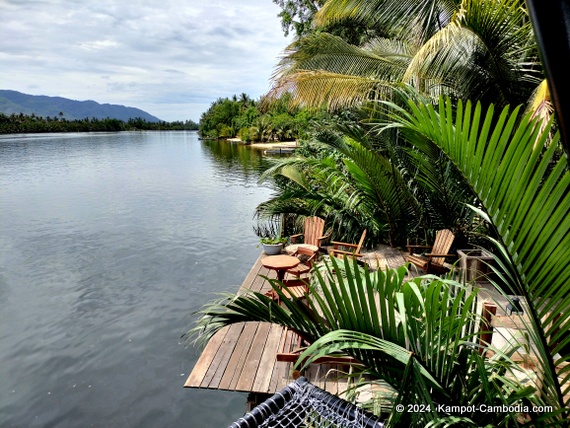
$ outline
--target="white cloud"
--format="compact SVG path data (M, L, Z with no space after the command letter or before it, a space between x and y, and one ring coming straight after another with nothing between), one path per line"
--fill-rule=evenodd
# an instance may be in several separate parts
M0 30L0 80L2 88L40 95L62 96L74 99L93 99L102 103L116 103L141 108L165 120L198 120L201 113L217 98L245 92L255 98L268 91L271 74L281 52L290 41L283 37L278 17L279 9L271 0L194 0L185 2L169 0L143 0L128 2L120 0L0 0L2 26Z

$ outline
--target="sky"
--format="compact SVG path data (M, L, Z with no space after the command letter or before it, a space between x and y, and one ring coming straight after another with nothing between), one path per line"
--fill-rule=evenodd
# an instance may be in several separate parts
M76 100L92 100L102 103L118 104L139 108L165 121L197 120L216 98L245 93L256 100L269 90L271 75L284 49L293 39L284 37L278 15L280 8L269 0L0 0L0 88L36 95L59 96Z

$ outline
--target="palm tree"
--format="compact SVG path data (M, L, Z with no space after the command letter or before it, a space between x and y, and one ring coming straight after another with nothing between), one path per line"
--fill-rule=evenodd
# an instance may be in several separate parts
M419 210L417 203L403 179L400 172L385 155L373 147L374 143L366 136L362 128L355 126L338 127L344 135L322 132L317 140L321 150L330 155L323 158L317 159L299 156L279 160L261 176L261 181L279 174L281 189L274 198L259 205L257 211L260 217L269 217L284 212L305 215L318 214L325 218L330 225L334 225L336 239L353 240L359 236L364 228L368 230L369 242L387 241L394 245L405 238L407 230L417 222L413 221ZM308 211L308 207L312 207L313 212Z
M240 105L241 111L245 111L252 103L252 101L250 97L245 93L241 93L238 101Z
M441 102L438 111L430 104L417 104L410 100L407 110L394 105L393 123L418 149L427 150L435 143L463 174L477 196L475 210L492 225L498 237L495 241L501 271L497 273L526 301L531 322L528 326L529 337L536 346L537 371L541 382L525 387L508 375L523 369L509 358L514 349L499 353L490 360L481 359L475 345L474 296L458 284L429 277L406 283L402 280L406 270L369 273L346 261L341 265L334 261L322 276L318 271L307 304L281 296L286 307L276 306L263 294L240 295L205 309L194 332L206 339L228 323L254 320L277 323L293 329L313 343L300 358L306 364L323 354L342 350L363 362L368 373L385 382L398 393L396 402L391 403L390 420L395 426L448 426L454 423L469 426L516 426L518 415L507 412L489 414L475 413L456 415L445 411L445 404L527 404L552 406L552 411L530 414L533 426L565 426L568 417L570 381L570 313L570 273L567 269L570 259L570 173L557 148L558 137L544 150L550 129L541 130L527 115L521 119L516 108L512 113L506 107L497 118L491 106L485 114L480 104L475 108L458 102L456 115L451 101ZM403 414L395 412L396 404L423 404L426 413Z
M441 409L453 405L513 405L535 399L531 389L515 385L507 377L521 370L504 353L491 360L485 360L478 351L477 338L476 295L456 282L437 279L419 278L410 282L404 282L406 269L371 272L365 271L346 260L342 264L331 258L330 265L324 265L322 273L317 271L306 304L286 298L273 280L274 288L284 303L285 307L277 306L263 294L257 293L231 298L222 305L214 304L205 310L195 332L200 332L204 340L224 325L236 322L255 320L277 323L295 330L314 344L302 355L299 364L307 365L316 358L343 351L358 359L366 368L363 373L382 381L387 389L393 392L397 399L381 403L390 419L390 426L423 427L439 418L440 422L452 417L449 412ZM504 418L504 426L516 421L517 414L480 413L473 411L459 419L479 427ZM421 404L425 406L423 413L395 412L398 405L410 406Z
M258 206L257 213L261 219L281 214L318 215L326 219L337 235L335 239L351 241L359 237L365 227L368 231L368 245L387 241L391 246L402 245L409 236L425 236L438 229L449 228L462 238L472 229L473 214L464 204L474 202L475 197L456 170L436 147L427 156L397 137L397 133L387 138L380 138L366 131L363 126L349 123L338 123L318 133L310 143L310 153L305 152L291 158L278 159L261 177L262 181L271 178L275 179L278 191L274 197Z
M317 25L355 20L376 30L384 36L374 38L359 46L351 45L341 38L317 31L292 43L288 48L274 75L274 85L270 93L274 96L291 93L293 102L314 106L326 105L331 109L358 106L364 101L390 97L394 85L401 82L411 85L436 101L440 94L447 94L454 98L480 100L486 104L494 103L500 106L525 103L542 79L536 45L524 1L520 0L435 0L423 2L400 0L328 0L314 18Z
M409 101L409 111L393 106L398 112L393 115L393 126L399 126L420 150L435 143L457 167L478 197L478 204L474 209L493 226L498 239L494 240L501 269L500 276L519 295L524 297L529 308L530 323L527 327L530 338L538 346L537 357L543 383L541 393L555 409L553 418L560 421L568 417L570 382L570 300L570 273L566 267L570 261L570 174L567 161L561 155L558 133L547 146L550 125L543 130L527 113L521 120L517 108L510 112L506 107L497 118L492 107L484 114L480 103L474 109L470 103L453 105L450 100L440 103L439 112L427 104L419 105Z

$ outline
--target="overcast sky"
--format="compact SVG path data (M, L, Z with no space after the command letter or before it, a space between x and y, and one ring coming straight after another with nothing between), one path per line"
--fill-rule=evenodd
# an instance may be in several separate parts
M271 75L280 55L291 39L283 36L278 15L280 9L269 0L0 0L0 89L9 89L35 95L60 96L77 100L94 100L100 103L120 104L140 108L165 121L192 119L196 121L215 99L245 92L255 99L269 90Z

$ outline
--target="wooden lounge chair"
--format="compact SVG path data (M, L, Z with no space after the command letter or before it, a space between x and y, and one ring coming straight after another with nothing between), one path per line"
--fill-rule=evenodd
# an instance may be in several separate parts
M285 295L290 298L305 299L309 291L307 279L300 279L301 275L310 271L317 257L318 253L303 247L298 247L295 255L303 260L301 264L296 267L286 271L298 277L297 279L283 281L284 286L282 290ZM284 328L279 349L276 355L276 361L292 362L296 362L302 352L309 344L297 333L292 329ZM347 355L328 355L319 358L312 363L317 364L350 364L357 363L357 360ZM302 301L306 304L306 300Z
M329 255L332 257L339 257L348 256L352 258L358 258L364 256L360 252L367 233L366 228L362 234L358 244L347 243L334 241L330 241L333 246L333 249L329 250Z
M417 245L407 245L409 254L406 257L406 261L410 262L427 273L445 273L449 271L449 268L444 265L446 257L455 257L455 254L449 254L449 251L454 240L454 234L449 229L444 229L437 232L433 246ZM431 249L431 251L423 255L414 254L415 249Z
M300 237L303 237L303 243L321 248L322 242L328 238L328 235L324 235L324 231L325 221L321 218L314 216L312 217L306 217L304 225L304 233L290 236L291 242L294 244L300 243Z

